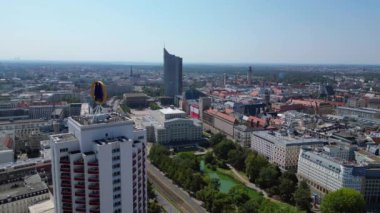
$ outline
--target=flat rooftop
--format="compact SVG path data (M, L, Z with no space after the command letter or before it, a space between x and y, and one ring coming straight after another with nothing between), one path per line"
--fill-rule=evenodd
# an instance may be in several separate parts
M73 141L78 139L72 134L70 133L64 133L62 134L53 135L51 136L53 140L53 141L57 143L62 142Z
M43 194L48 193L48 189L47 185L43 182L26 183L22 181L20 181L10 185L8 188L3 189L0 193L0 206L2 203L6 203L18 200L37 195L37 191Z
M262 131L256 131L252 133L257 137L261 138L270 142L282 145L306 145L316 143L321 143L326 142L320 139L308 136L295 137L291 136L284 136L279 133L280 132Z
M161 113L166 114L180 114L185 113L185 112L176 108L173 108L175 109L168 107L170 108L165 108L160 110Z
M120 114L116 113L103 113L101 114L90 114L78 116L71 117L71 119L72 119L81 125L87 125L111 123L115 123L127 121L132 121L131 119L125 116L121 116Z

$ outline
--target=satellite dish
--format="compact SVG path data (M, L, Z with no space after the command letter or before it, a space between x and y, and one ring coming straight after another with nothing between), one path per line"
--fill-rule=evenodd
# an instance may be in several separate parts
M96 103L100 105L104 104L107 100L108 96L107 97L107 92L105 84L101 81L96 81L92 83L91 88L91 96L95 102Z

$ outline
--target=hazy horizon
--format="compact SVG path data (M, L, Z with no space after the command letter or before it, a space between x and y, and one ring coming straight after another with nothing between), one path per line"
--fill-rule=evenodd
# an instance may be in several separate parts
M341 1L310 1L296 0L274 1L243 0L231 1L226 0L216 1L179 1L174 3L170 1L109 1L105 2L83 1L48 2L40 0L32 1L22 1L17 0L0 2L0 19L2 40L0 51L0 60L7 61L17 59L21 61L48 61L130 63L162 63L162 50L165 45L169 52L183 58L185 64L283 64L306 65L380 65L380 1L370 0L357 1L353 0Z

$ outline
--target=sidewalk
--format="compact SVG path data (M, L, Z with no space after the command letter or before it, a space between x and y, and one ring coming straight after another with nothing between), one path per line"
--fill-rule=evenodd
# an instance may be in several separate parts
M279 201L272 198L268 196L267 192L265 192L265 191L254 184L252 183L241 175L236 169L229 164L227 164L227 165L232 172L238 177L240 182L241 182L247 187L253 189L258 192L260 193L261 192L264 196L266 198L274 202L279 202Z

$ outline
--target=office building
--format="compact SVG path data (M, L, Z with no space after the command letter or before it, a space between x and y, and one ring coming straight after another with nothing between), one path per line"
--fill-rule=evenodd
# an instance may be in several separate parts
M252 84L252 67L250 66L248 71L247 74L247 83L250 87Z
M171 54L164 48L164 88L165 96L173 97L173 98L177 95L181 95L182 93L182 86L183 82L182 77L182 58L176 56Z
M301 137L291 136L286 133L275 132L269 131L254 131L251 136L251 148L267 158L269 162L273 163L278 166L283 170L291 170L296 171L298 162L298 157L300 152L301 146L322 147L326 142L316 138L305 136Z
M149 115L144 117L143 125L147 128L147 137L149 141L161 144L167 146L179 146L197 143L202 139L202 126L200 121L195 119L190 119L186 118L186 114L184 111L173 108L166 108L164 109L151 111Z
M303 148L300 153L299 157L297 175L300 180L305 180L310 187L313 193L322 198L325 195L330 192L335 191L343 187L352 188L362 193L366 201L367 208L371 209L375 208L379 209L380 199L380 160L379 156L372 155L362 150L356 151L355 161L349 161L332 156L324 150L324 151L307 148Z
M68 118L68 133L53 135L51 137L52 163L52 168L55 208L57 213L66 212L147 212L147 182L145 162L146 158L145 146L146 134L145 130L141 130L135 129L133 121L116 113L111 114L92 114L84 116L72 117Z
M149 97L143 93L125 93L123 96L124 103L129 107L132 108L144 108L148 107L148 99Z

